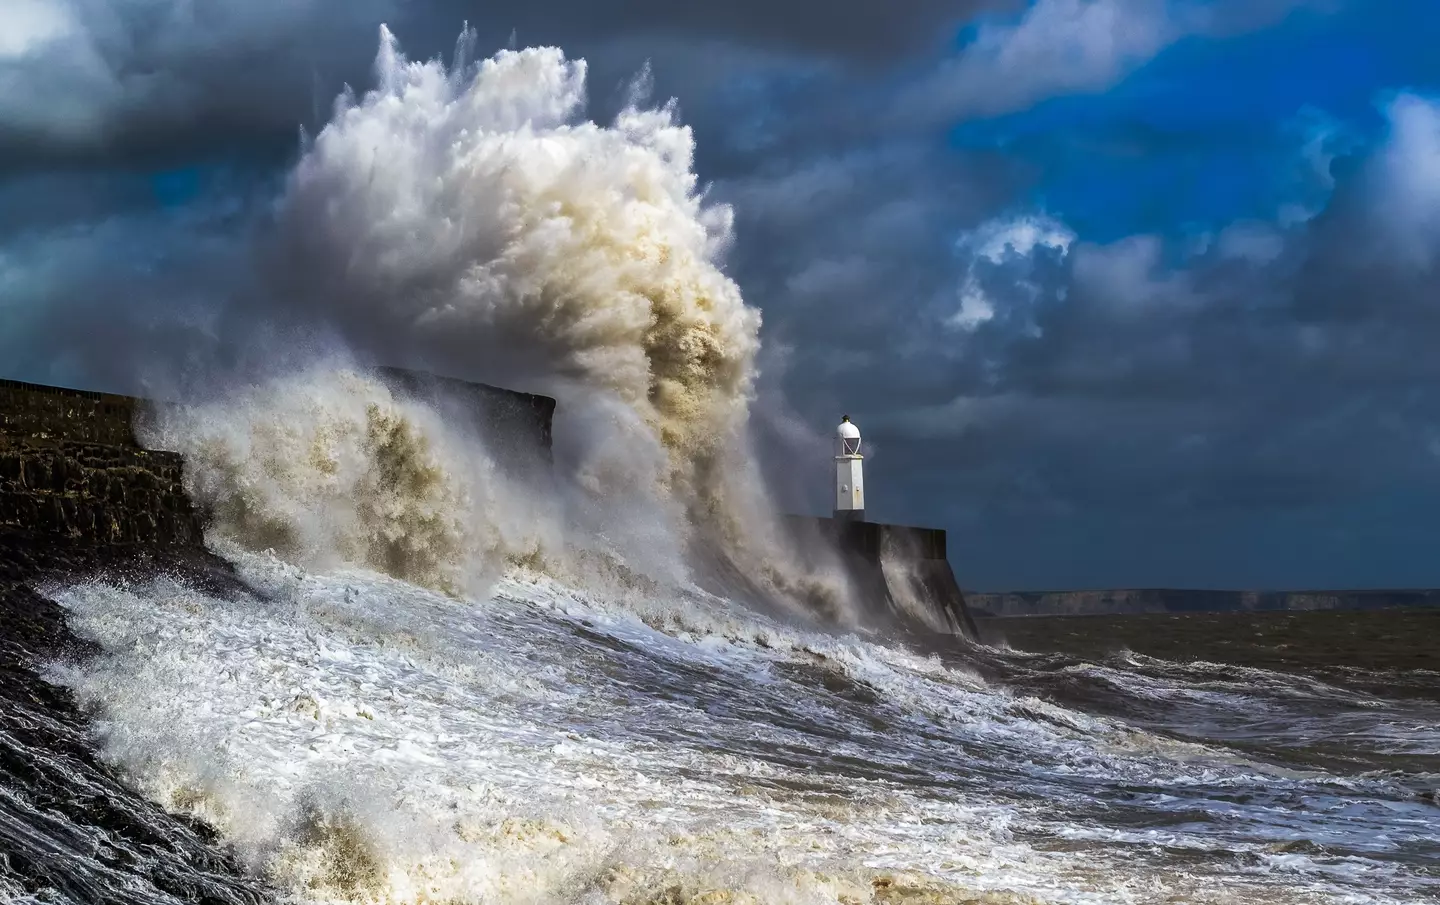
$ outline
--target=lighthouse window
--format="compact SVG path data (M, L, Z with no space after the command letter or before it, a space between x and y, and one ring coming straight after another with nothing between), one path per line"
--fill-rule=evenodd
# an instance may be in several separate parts
M860 446L860 438L842 438L841 442L842 448L842 455L858 455Z

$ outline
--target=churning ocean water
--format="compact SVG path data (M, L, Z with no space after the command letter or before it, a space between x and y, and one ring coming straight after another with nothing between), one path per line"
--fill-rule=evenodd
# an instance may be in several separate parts
M920 651L860 628L871 602L787 554L744 435L756 386L760 319L721 268L734 213L706 199L676 105L645 108L641 94L607 126L585 120L585 66L552 47L507 51L475 63L463 37L455 66L407 61L383 31L374 91L340 98L331 121L305 144L275 206L267 260L287 313L336 329L363 360L411 363L464 378L484 367L557 397L553 474L507 475L482 428L327 361L262 383L239 381L211 402L168 410L141 431L147 444L185 455L187 491L214 515L211 541L244 580L224 593L169 578L50 587L86 651L40 651L45 679L0 693L0 902L53 903L987 903L1218 903L1407 905L1440 900L1440 700L1276 671L1118 654L1088 659L970 645ZM725 589L742 585L765 589L772 609Z
M95 795L170 834L171 812L209 824L254 881L215 885L213 901L408 902L1420 903L1440 900L1440 701L1357 692L1298 675L1121 654L1103 662L967 646L931 655L854 634L796 631L694 590L646 609L516 569L484 599L457 599L367 571L309 572L266 555L229 551L251 590L216 598L166 579L132 585L85 584L56 590L78 634L99 643L100 654L48 668L93 716L96 744L124 781L110 787L76 776L73 795ZM171 854L139 851L129 873L95 863L92 892L124 891L127 902L174 902L146 877L203 870L183 848ZM23 833L44 857L46 833L105 844L103 829L32 824ZM55 890L14 890L9 901L97 901Z

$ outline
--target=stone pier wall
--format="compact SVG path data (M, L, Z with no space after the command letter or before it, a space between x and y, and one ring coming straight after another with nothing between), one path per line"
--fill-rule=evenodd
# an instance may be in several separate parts
M183 461L177 453L143 449L131 429L137 413L150 403L132 397L0 380L0 548L71 542L78 546L168 548L201 545L205 520L188 499L182 487ZM554 399L389 368L382 368L379 375L407 392L438 406L452 401L486 439L491 455L515 468L549 468Z
M133 398L0 380L0 534L22 535L31 543L46 539L94 544L188 545L201 541L203 524L182 489L182 461L178 454L141 449L130 428L139 401Z
M132 425L138 401L131 397L31 384L0 379L0 436L41 441L67 441L136 447Z
M978 636L966 599L947 559L945 530L938 529L828 518L788 516L784 519L801 555L812 559L828 551L838 554L838 565L845 573L857 603L865 608L867 617L880 616L909 629L942 634Z

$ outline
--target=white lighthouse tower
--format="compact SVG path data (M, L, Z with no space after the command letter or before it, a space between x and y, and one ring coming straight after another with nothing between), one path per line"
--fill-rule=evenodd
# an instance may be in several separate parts
M861 436L858 428L844 415L837 429L836 480L835 487L836 491L834 516L836 520L864 521L865 501L863 487L863 457L861 453Z

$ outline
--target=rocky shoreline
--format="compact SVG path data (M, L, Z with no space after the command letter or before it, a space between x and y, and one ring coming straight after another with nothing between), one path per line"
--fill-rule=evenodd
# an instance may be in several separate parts
M65 902L136 902L175 901L237 905L271 901L272 897L219 842L210 827L163 810L130 790L123 777L97 754L94 723L78 707L68 690L46 681L41 672L49 662L83 660L100 652L70 631L64 609L42 592L55 584L91 580L125 583L164 573L215 594L241 587L226 563L199 547L154 547L77 543L0 531L0 790L0 891L42 897L59 894Z
M53 586L92 580L124 584L166 574L213 595L231 593L242 587L228 564L205 549L203 515L192 507L183 491L179 456L140 448L130 429L138 401L123 397L0 381L0 900L16 896L44 901L142 903L164 901L245 905L273 900L205 825L168 812L135 793L97 751L96 725L67 690L45 680L43 671L51 663L82 661L101 652L71 632L64 609L44 593Z

